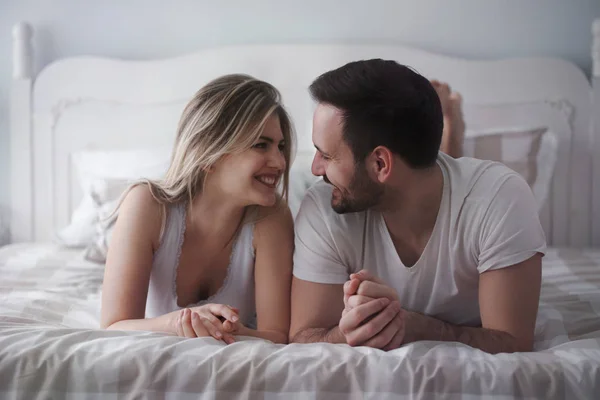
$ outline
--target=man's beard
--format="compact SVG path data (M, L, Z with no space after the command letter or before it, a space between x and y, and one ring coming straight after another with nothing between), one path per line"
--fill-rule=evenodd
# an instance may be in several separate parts
M355 169L354 174L347 190L336 188L340 196L336 202L332 191L331 206L336 213L340 214L358 212L364 211L379 204L384 192L383 185L377 183L371 180L365 170L362 166L357 165ZM331 183L325 175L323 178L327 183Z

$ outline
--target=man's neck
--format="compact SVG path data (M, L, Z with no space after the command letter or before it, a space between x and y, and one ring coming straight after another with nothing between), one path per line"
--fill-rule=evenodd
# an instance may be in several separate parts
M443 192L444 180L440 166L436 163L433 167L426 170L412 171L410 175L399 178L397 182L392 182L383 202L382 212L390 233L397 238L404 238L409 240L418 239L424 236L429 236L434 227L440 207Z

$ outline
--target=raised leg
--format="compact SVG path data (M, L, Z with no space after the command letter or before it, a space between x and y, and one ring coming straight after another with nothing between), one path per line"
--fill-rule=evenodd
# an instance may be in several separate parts
M465 124L462 109L462 96L457 92L453 92L448 84L434 80L433 79L431 82L439 96L441 101L444 120L444 124L442 140L440 148L441 151L455 158L463 157L463 145L465 129Z

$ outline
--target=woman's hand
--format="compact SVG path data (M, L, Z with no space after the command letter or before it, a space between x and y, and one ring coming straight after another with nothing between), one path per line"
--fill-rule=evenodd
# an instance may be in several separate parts
M220 304L208 304L191 308L186 308L179 311L175 323L175 331L178 336L191 338L198 337L205 337L210 336L218 340L222 340L228 344L235 342L232 334L239 334L236 329L230 328L240 325L238 311L236 308ZM224 328L224 324L227 324L228 329Z
M228 333L232 335L249 336L248 334L250 329L245 326L239 321L233 323L228 320L227 320L223 322L223 328L226 333Z

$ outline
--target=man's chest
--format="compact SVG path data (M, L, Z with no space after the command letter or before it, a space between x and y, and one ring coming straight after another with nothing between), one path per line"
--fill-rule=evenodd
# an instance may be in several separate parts
M479 313L478 299L479 277L476 263L469 259L463 254L458 254L447 248L426 249L412 267L408 268L401 262L395 248L383 249L379 246L367 246L365 254L365 268L380 278L396 291L401 305L405 309L417 312L455 323L471 323L477 320Z
M391 233L389 234L389 238L391 245L390 247L393 247L395 254L391 254L389 258L396 259L399 264L407 268L411 268L416 265L423 255L431 238L431 231L421 237L409 238L403 238L397 237Z
M462 289L477 287L479 277L476 253L470 244L461 239L457 240L447 237L442 238L438 235L432 234L427 243L419 245L405 245L401 242L396 242L385 232L378 230L370 232L365 239L363 253L363 266L357 269L365 268L391 284L397 291L424 292L441 291L449 294L456 293Z

